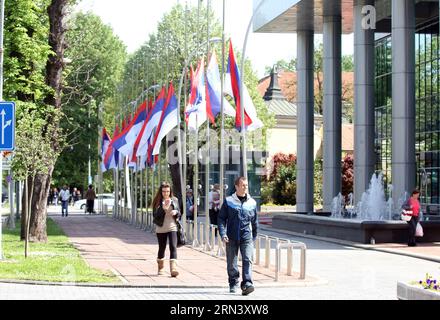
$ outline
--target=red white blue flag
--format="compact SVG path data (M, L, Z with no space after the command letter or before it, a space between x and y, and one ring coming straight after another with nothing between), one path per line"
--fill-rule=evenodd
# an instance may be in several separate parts
M229 94L234 98L236 106L235 126L238 131L241 131L242 124L241 113L241 109L244 104L244 127L245 131L250 131L263 127L262 121L258 119L256 110L251 98L246 87L243 82L243 97L240 96L240 76L238 68L236 63L234 54L233 50L232 41L230 41L229 52L228 64L225 82L225 92Z

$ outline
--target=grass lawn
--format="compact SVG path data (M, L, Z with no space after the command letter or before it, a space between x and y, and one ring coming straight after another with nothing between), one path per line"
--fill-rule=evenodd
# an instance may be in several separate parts
M27 260L24 257L24 241L20 241L20 221L15 222L17 226L15 230L3 229L3 254L5 259L0 262L0 279L35 280L40 281L63 282L114 283L120 283L119 279L111 273L105 273L99 270L89 267L81 256L78 250L69 242L67 237L62 230L52 219L47 218L47 229L48 239L47 243L29 243L29 251Z

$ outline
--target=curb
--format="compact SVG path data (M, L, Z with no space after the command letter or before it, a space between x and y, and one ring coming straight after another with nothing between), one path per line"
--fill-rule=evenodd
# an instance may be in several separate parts
M440 257L429 256L415 253L400 251L398 249L378 248L373 245L365 244L361 244L349 241L336 239L317 236L299 233L286 230L278 229L271 227L263 226L259 226L261 230L265 231L274 232L282 234L292 235L294 236L316 240L332 243L349 246L357 248L366 250L370 250L393 254L406 256L421 259L430 261L440 263Z
M140 288L186 289L227 289L230 287L227 285L221 285L217 284L209 285L192 285L194 284L184 285L181 284L177 285L142 285L116 284L84 283L75 283L57 282L26 280L7 280L0 279L0 284L8 284L31 285L47 286L74 287L78 287L107 288L127 288L131 289ZM323 285L327 285L329 281L321 279L312 283L282 284L273 285L271 284L255 284L255 288L281 288L304 287L311 287Z

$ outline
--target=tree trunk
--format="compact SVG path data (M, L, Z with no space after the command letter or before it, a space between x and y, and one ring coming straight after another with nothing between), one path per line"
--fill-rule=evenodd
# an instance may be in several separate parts
M50 105L59 110L61 109L62 74L64 67L64 52L67 46L65 39L65 18L67 11L69 0L52 0L47 10L49 18L50 28L49 38L48 42L52 50L55 54L49 56L46 67L46 84L52 88L53 92L47 95L44 100L46 104ZM30 238L33 241L47 241L46 223L47 211L46 213L47 201L53 169L51 166L47 175L37 175L33 185L34 189L32 197L33 199L31 206L31 215ZM54 151L59 151L60 147L59 138L57 133L59 125L59 117L50 115L47 119L48 123L54 125L55 129L54 132L46 132L46 134L50 134L52 138L52 147ZM22 225L22 239L24 237Z
M46 97L45 102L50 105L54 106L56 108L61 108L62 73L64 68L64 52L67 46L65 39L65 33L66 29L64 20L69 0L53 0L47 10L49 17L50 24L49 43L52 50L55 54L49 57L46 67L46 82L50 87L54 89L54 94L50 94Z
M30 228L30 240L33 242L47 242L47 230L46 226L47 212L47 200L50 189L50 185L53 168L50 168L48 175L38 175L35 177L33 194L32 197L32 210Z

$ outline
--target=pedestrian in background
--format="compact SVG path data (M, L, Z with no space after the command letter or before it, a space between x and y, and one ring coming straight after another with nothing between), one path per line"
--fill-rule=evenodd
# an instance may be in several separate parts
M94 213L94 201L96 198L96 194L93 188L93 185L90 185L89 184L88 189L85 195L87 208L87 212L90 214Z
M227 269L230 292L235 294L238 284L240 275L238 267L238 251L240 250L242 257L242 281L240 285L242 290L242 295L247 295L254 291L252 276L252 267L253 243L256 239L258 226L257 217L257 208L255 200L248 194L248 183L246 177L240 177L235 180L235 186L236 192L226 198L223 204L218 217L218 227L220 235L226 247Z
M53 188L53 198L52 196L53 203L56 207L58 203L58 197L59 195L58 190L55 186L55 188Z
M411 220L407 222L409 226L408 246L416 246L416 231L417 225L419 221L420 209L420 203L418 199L420 194L420 193L416 188L412 193L411 197L409 198L403 207L405 210L409 210L413 212L412 213Z
M213 225L217 226L218 215L220 210L221 205L220 200L220 185L218 184L214 184L212 191L209 192L209 212L210 224ZM215 234L217 235L217 228Z
M62 217L66 216L67 218L68 214L68 205L70 198L70 192L67 186L68 185L64 185L63 189L61 190L59 195L61 200L62 207L61 208L62 213Z
M194 218L193 214L194 212L194 198L192 189L187 189L186 198L186 210L187 208L186 215L186 219L189 220L193 220Z
M165 253L167 242L169 243L170 257L170 272L172 277L177 277L179 273L177 270L177 226L176 222L180 217L181 215L178 203L178 199L174 197L171 186L168 182L162 182L156 194L152 204L153 212L153 221L156 226L156 233L159 247L157 256L158 270L158 274L160 275L164 274L164 267Z

